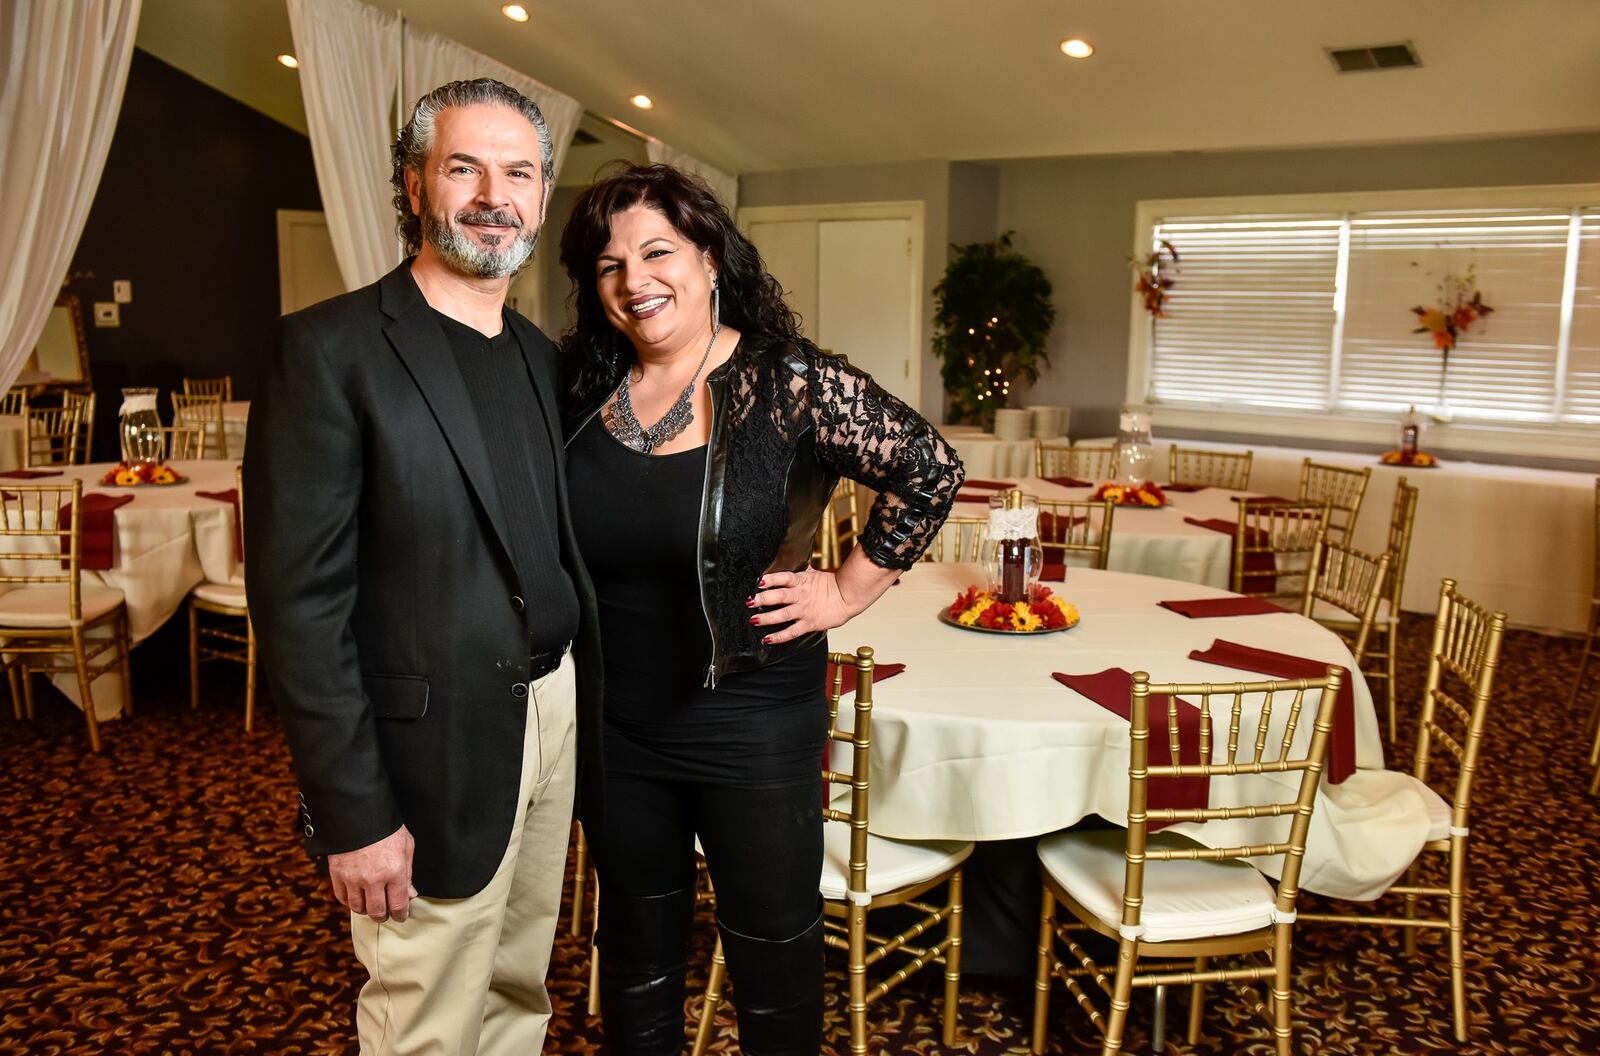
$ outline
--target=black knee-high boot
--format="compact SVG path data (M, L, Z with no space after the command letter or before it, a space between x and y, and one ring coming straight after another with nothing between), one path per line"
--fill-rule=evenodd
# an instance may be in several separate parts
M686 1040L684 1008L687 952L695 895L693 889L681 889L657 896L631 897L605 892L600 902L598 935L600 999L606 1050L615 1056L681 1056Z
M741 934L719 922L725 955L733 983L740 1047L745 1056L816 1056L820 1049L823 1015L823 920L820 910L816 921L802 933L786 940L765 940Z

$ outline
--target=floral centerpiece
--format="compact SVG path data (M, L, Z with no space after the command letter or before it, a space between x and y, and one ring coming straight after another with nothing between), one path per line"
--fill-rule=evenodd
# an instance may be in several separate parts
M103 475L100 481L102 485L120 486L169 485L179 483L179 475L164 462L148 461L131 462L121 462L114 466Z
M1407 452L1402 450L1390 450L1380 455L1380 462L1389 465L1411 466L1422 468L1431 468L1436 466L1440 463L1436 456L1424 451Z
M1079 623L1080 614L1074 606L1053 596L1050 588L1035 583L1029 589L1027 599L1013 604L999 601L989 593L974 586L957 596L948 611L948 616L961 625L992 630L1026 633L1069 628Z
M1474 266L1470 265L1461 275L1446 274L1439 285L1437 302L1431 306L1417 305L1411 309L1419 324L1412 333L1430 333L1435 346L1443 355L1447 369L1449 353L1455 348L1459 338L1477 322L1495 310L1483 302L1481 292L1477 289Z
M1146 481L1141 484L1131 486L1117 483L1104 483L1090 497L1090 501L1104 501L1108 499L1120 506L1129 506L1155 508L1165 506L1168 500L1163 489L1153 481Z

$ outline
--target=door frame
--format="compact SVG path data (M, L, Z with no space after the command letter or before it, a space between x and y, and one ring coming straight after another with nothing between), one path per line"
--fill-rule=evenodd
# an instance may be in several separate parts
M761 222L902 219L909 221L910 239L908 275L910 286L907 359L910 374L906 379L906 390L915 395L907 400L915 409L922 404L925 342L923 328L924 302L923 277L924 271L925 203L919 200L740 207L736 224L748 238L751 224Z

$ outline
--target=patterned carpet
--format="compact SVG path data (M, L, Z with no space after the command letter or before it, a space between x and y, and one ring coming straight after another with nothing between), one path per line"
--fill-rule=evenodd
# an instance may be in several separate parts
M57 696L41 693L41 717L31 725L0 717L0 765L5 775L0 834L0 1054L353 1053L351 1003L360 981L340 913L291 835L294 797L283 741L268 703L252 736L242 733L242 672L208 668L202 710L188 711L181 637L164 632L134 654L139 715L105 728L105 755L89 757L80 717ZM1600 880L1600 840L1578 733L1562 720L1563 678L1576 662L1577 643L1515 631L1508 640L1491 745L1475 799L1468 985L1475 1023L1472 1044L1456 1047L1449 1033L1448 981L1438 938L1426 935L1418 958L1403 957L1396 936L1371 930L1301 927L1296 934L1296 1051L1330 1054L1600 1052ZM970 976L962 984L960 1053L1024 1053L1032 990L1022 979ZM562 930L550 981L557 1009L547 1052L601 1052L599 1023L585 1015L588 946ZM909 983L869 1015L876 1053L939 1052L937 981ZM1169 1039L1170 1053L1268 1053L1267 1035L1239 1002L1215 987L1203 1041L1195 1049ZM1088 1020L1058 989L1052 1003L1051 1052L1095 1052ZM1402 690L1414 701L1422 678L1423 620L1411 619L1404 637ZM838 964L830 961L829 1052L848 1052ZM1149 998L1136 995L1129 1052L1148 1051ZM711 938L709 920L702 927L691 994L699 993ZM1174 994L1168 1021L1175 1032L1186 1019L1184 996ZM715 1051L738 1052L727 1013Z

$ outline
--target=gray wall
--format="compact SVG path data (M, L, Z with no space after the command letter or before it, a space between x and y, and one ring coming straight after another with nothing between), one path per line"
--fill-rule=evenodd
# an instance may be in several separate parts
M1043 267L1053 283L1058 315L1051 341L1051 366L1031 392L1024 392L1013 403L1058 403L1073 407L1072 431L1075 436L1104 435L1115 432L1115 415L1126 394L1132 276L1125 263L1133 245L1136 202L1147 199L1413 189L1600 181L1600 134L1330 149L1042 159L1000 163L998 229L1016 229L1016 247Z

